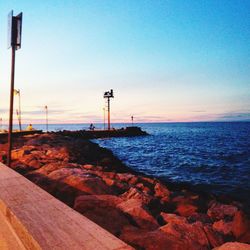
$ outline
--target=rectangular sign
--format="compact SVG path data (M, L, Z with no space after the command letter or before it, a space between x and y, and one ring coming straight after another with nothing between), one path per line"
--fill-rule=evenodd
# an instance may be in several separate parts
M22 11L20 14L15 17L16 21L16 36L15 43L16 49L20 49L21 47L21 43L22 27Z
M9 49L12 45L12 28L13 10L8 14L8 47Z
M13 16L13 11L11 11L8 16L8 48L13 47L15 47L16 50L21 48L21 44L22 26L22 13L18 14L17 16Z

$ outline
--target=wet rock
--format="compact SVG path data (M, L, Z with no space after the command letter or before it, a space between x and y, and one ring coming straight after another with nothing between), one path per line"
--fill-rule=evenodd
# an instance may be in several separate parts
M144 206L142 201L137 199L130 199L121 203L117 206L120 210L129 215L130 215L138 226L143 229L153 230L159 227L159 226L155 218L149 213L148 209Z
M232 205L227 205L216 202L214 202L210 208L209 208L207 212L208 216L215 220L219 220L222 219L227 216L232 217L233 217L238 210L238 208Z
M79 212L110 232L116 235L120 234L123 227L130 225L130 223L126 215L115 207L119 204L124 201L122 199L112 195L83 195L76 198L74 205L74 209Z
M229 242L227 243L226 243L220 246L221 247L214 248L217 250L250 250L250 245L248 244L241 243L237 242Z

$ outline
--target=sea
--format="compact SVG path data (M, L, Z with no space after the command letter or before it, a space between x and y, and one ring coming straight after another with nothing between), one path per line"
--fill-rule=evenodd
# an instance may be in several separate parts
M92 140L101 146L112 150L114 154L128 166L134 170L163 180L170 183L180 183L187 184L205 191L219 195L227 195L235 199L246 201L250 205L250 122L194 122L184 123L143 123L133 124L140 127L145 131L149 133L149 136L143 136L123 138L109 138ZM88 129L89 124L52 124L48 126L50 131ZM112 127L117 128L132 126L130 124L121 124L112 124ZM45 125L33 125L38 129L45 129ZM96 129L103 129L103 124L95 124Z

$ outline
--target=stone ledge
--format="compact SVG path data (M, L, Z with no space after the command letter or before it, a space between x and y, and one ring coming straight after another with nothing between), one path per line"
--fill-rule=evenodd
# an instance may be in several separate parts
M0 213L6 219L6 223L10 225L26 249L102 249L122 250L123 249L134 249L105 230L52 196L19 174L0 163Z

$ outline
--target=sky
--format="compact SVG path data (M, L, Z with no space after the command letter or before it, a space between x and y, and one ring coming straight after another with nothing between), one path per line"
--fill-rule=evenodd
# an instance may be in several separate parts
M103 122L105 102L103 92L114 89L114 97L111 101L111 122L128 122L133 114L135 122L230 121L250 121L250 5L250 0L135 0L45 0L41 1L25 0L0 0L0 116L4 123L8 123L10 80L11 50L7 48L7 15L12 9L15 15L23 11L22 48L16 51L15 88L20 90L23 123L44 123L45 117L44 105L48 105L50 123L92 123ZM15 110L18 106L18 98L15 97Z

